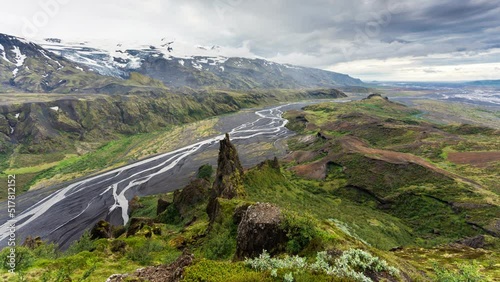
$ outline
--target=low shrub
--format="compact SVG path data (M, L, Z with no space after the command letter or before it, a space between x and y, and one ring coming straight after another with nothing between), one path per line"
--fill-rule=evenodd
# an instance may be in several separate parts
M318 236L318 232L316 230L311 218L300 216L292 212L283 212L283 220L281 224L281 229L285 230L288 240L286 251L293 254L297 254L305 248L314 238Z
M43 243L43 244L34 249L33 252L34 256L38 259L47 259L52 260L56 259L62 255L58 249L58 246L54 243Z
M142 265L146 265L151 264L151 263L153 259L152 253L155 252L159 252L163 250L164 248L162 244L161 246L161 243L155 241L151 241L147 240L143 245L139 246L138 246L127 252L127 258L128 258Z
M19 246L14 247L7 247L3 249L0 253L0 257L2 258L1 263L1 269L8 270L14 268L15 272L19 272L24 270L30 267L33 263L35 259L33 252L29 249L25 247ZM16 252L12 252L12 248ZM13 255L11 259L11 254L15 254Z
M386 261L372 255L362 250L356 249L352 249L344 252L339 258L334 260L327 252L318 252L314 263L307 263L305 258L297 256L291 256L286 255L281 258L271 258L269 254L265 251L257 258L245 260L245 264L253 269L260 271L270 271L272 277L278 277L278 271L286 270L282 278L286 281L293 281L293 277L294 273L304 273L304 271L308 271L321 274L325 274L330 276L351 279L356 281L371 282L372 280L363 273L370 271L377 273L385 272L392 276L399 276L399 270L393 267L388 265Z
M475 262L470 264L464 264L458 265L458 270L456 271L450 270L440 267L436 264L434 266L434 270L436 274L436 281L443 282L474 282L485 281L484 277L480 275L478 266Z
M232 235L230 230L225 229L219 226L215 226L218 230L213 231L207 241L204 250L204 254L206 258L212 260L216 260L227 259L233 256L236 250L236 238Z
M70 246L66 251L65 254L67 255L71 255L86 251L93 252L96 248L95 241L92 240L90 232L87 229L82 235L80 239L72 244Z

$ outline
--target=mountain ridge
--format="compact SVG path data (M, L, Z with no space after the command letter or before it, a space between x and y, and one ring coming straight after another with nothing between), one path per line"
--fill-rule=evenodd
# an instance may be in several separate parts
M162 90L166 88L178 89L187 87L197 89L211 88L231 90L274 89L299 89L328 88L346 86L361 86L366 85L360 80L343 74L317 69L276 63L262 59L253 59L237 57L227 57L216 55L175 57L169 54L172 49L168 43L162 44L163 48L152 46L134 49L129 49L118 44L113 51L95 48L82 43L75 45L65 45L58 40L50 38L42 45L14 36L0 34L0 92L79 93L123 94L133 92L148 92ZM134 80L139 74L150 79ZM213 52L212 48L204 49Z

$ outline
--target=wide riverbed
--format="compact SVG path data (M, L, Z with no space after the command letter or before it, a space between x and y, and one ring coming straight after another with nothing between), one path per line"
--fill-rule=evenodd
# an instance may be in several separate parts
M143 160L100 174L71 183L28 192L19 196L16 200L17 216L12 220L7 217L7 213L0 213L0 247L6 246L9 226L15 222L16 228L16 237L20 243L28 236L40 236L44 240L55 242L65 248L101 219L105 219L116 225L126 224L129 219L128 212L128 201L136 195L141 196L169 192L183 187L194 174L199 166L206 163L216 164L218 146L218 141L223 138L225 132L229 133L239 152L243 165L247 167L258 163L266 159L285 154L282 140L294 134L285 127L287 121L281 117L284 111L301 108L305 105L317 102L303 102L251 110L247 110L234 114L223 116L216 127L220 134L176 150ZM0 210L7 210L7 203L0 204Z

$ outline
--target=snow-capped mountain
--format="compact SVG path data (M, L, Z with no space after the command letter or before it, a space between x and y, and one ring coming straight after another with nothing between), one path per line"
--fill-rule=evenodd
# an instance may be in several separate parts
M277 63L262 59L253 59L230 56L238 53L233 50L217 46L193 46L163 38L151 44L138 43L86 42L71 43L60 40L49 39L39 43L48 50L75 62L86 65L92 70L104 75L127 78L131 72L137 72L159 80L169 87L182 87L186 86L196 88L208 86L235 89L268 88L305 88L362 85L361 81L342 74L321 70Z
M226 61L228 57L220 56L221 46L191 46L184 44L175 44L183 47L173 49L174 41L170 41L164 38L153 44L145 44L138 42L117 43L104 40L93 42L84 41L80 42L66 42L60 39L54 38L47 38L37 42L39 45L57 55L64 57L74 62L86 65L93 71L97 72L103 75L119 77L127 77L129 72L139 69L144 61L149 58L164 58L168 60L179 59L175 61L183 65L186 60L196 69L201 70L203 64L210 62L210 66ZM205 58L198 61L192 59L196 57Z
M93 72L85 64L78 64L57 55L43 48L37 44L18 37L0 34L0 90L20 90L30 92L53 92L64 93L84 91L108 84L112 82L112 78L103 76Z
M70 43L56 38L49 38L35 43L18 37L0 34L0 91L52 92L57 93L83 92L90 93L120 93L129 91L133 86L158 88L158 83L171 88L179 88L183 87L198 88L208 87L226 89L284 88L285 89L330 87L363 85L361 81L344 74L316 69L276 63L262 59L223 56L232 52L218 46L193 46L178 44L163 38L154 44L133 44L101 42L94 44L87 42ZM129 82L133 73L149 77L147 80L141 79ZM153 81L153 85L147 85L148 81Z

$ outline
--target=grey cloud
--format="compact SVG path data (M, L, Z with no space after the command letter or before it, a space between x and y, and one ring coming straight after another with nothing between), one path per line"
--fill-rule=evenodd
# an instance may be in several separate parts
M297 54L311 59L301 62L307 66L324 68L341 62L370 59L386 59L411 56L426 56L434 54L454 54L458 52L479 52L477 56L448 58L439 60L439 64L499 62L493 55L481 56L481 52L500 47L500 39L495 31L500 25L500 8L497 1L475 0L409 1L388 0L368 1L338 0L316 0L312 1L294 0L211 0L169 1L159 0L127 1L113 0L106 1L88 0L84 1L72 1L58 13L41 32L45 36L89 38L143 39L167 37L187 40L195 44L240 47L246 42L252 55L271 59L279 57L288 59L287 63L295 63L293 59ZM16 24L7 20L9 11L14 9L18 13L29 7L26 17L31 16L38 0L4 2L5 9L0 10L0 26L10 29L0 31L16 33L12 28ZM423 65L433 66L437 61L431 59L419 62Z

